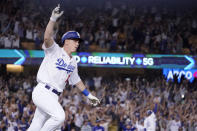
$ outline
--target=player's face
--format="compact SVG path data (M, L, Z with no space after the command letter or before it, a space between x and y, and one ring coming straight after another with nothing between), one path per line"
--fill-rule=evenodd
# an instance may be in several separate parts
M79 45L79 40L75 39L69 39L68 42L68 46L70 47L68 47L70 50L70 52L76 52L77 49Z

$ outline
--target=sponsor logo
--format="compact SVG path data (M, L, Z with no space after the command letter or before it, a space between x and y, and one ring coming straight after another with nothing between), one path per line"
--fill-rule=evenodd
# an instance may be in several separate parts
M174 77L177 76L178 80L179 83L181 79L181 77L183 77L191 82L196 78L197 78L197 70L188 70L174 69L163 69L163 74L167 79L167 81L171 79L172 80L174 80Z
M92 64L109 65L137 65L150 66L154 65L154 62L153 58L149 58L143 57L144 58L134 57L125 57L109 56L81 56L83 57L78 56L74 56L78 64L80 61L83 64Z

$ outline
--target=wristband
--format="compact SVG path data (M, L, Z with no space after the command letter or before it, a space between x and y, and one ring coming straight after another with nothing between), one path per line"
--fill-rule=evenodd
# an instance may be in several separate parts
M50 17L50 20L54 22L56 22L56 19L52 17Z
M86 96L88 96L90 94L88 90L86 89L85 89L81 92Z

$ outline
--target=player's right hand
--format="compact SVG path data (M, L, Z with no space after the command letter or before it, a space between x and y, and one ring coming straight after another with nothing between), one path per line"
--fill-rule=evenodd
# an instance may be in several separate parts
M61 17L64 12L65 11L61 11L60 13L60 5L59 3L57 7L54 8L56 9L53 9L52 14L50 18L51 21L56 22L56 20L60 17Z

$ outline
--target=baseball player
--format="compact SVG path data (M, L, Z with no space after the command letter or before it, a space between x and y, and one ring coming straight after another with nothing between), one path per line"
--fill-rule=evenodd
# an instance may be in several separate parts
M44 38L44 44L42 45L43 51L44 49L45 56L42 62L37 75L37 80L38 84L34 89L32 93L32 100L36 106L36 110L31 124L28 131L49 131L60 130L61 126L65 119L65 113L62 107L58 101L58 97L63 90L67 82L79 88L82 92L91 102L95 106L100 103L99 99L91 94L86 88L80 78L78 74L77 64L76 60L72 57L71 53L76 51L78 47L81 40L79 33L75 31L69 31L65 33L62 37L63 48L60 48L57 43L53 39L53 30L57 19L63 15L63 11L60 12L60 4L53 10L48 24L45 31Z

